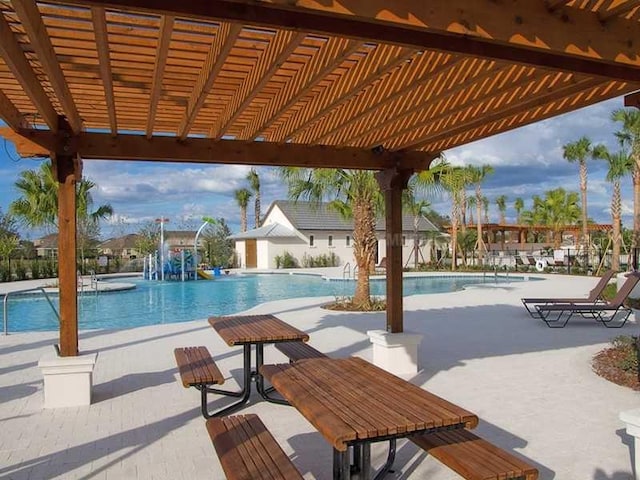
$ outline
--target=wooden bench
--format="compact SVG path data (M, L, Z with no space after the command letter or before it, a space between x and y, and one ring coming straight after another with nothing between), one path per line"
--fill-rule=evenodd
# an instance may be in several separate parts
M276 480L302 480L302 476L257 415L253 414L212 418L206 421L207 430L220 460L221 465L228 480L259 480L263 479Z
M289 358L290 364L301 360L312 358L326 358L327 356L313 347L304 342L281 342L279 343L275 343L275 348Z
M511 479L534 480L538 478L538 470L524 461L484 440L466 429L457 429L443 432L411 436L409 439L464 478L470 480L498 480Z
M195 347L185 347L173 349L183 386L187 388L194 387L201 391L201 410L205 418L209 418L207 407L207 388L211 385L220 385L224 383L224 378L214 361L206 347L202 346Z

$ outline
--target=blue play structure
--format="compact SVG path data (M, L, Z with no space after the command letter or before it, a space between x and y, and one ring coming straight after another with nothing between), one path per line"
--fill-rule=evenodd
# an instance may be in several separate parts
M165 250L163 257L157 251L155 255L151 254L145 259L143 275L145 279L152 280L175 280L182 281L196 279L196 268L197 262L193 254L190 250L181 250L171 251Z

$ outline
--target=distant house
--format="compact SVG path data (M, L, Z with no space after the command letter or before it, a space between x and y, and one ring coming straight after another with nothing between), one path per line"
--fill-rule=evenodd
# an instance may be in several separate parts
M99 244L98 249L101 254L114 258L115 257L119 257L123 259L131 259L138 258L140 255L136 248L139 236L136 234L129 234L123 236L109 239Z
M44 258L57 258L58 254L58 234L54 233L55 234L49 234L33 241L36 252L37 257Z
M353 221L346 221L336 212L328 207L326 203L318 205L306 202L279 201L272 202L267 212L261 227L230 236L235 242L236 255L242 268L276 268L276 257L288 252L300 263L305 255L312 257L334 253L339 259L339 264L355 264L353 253ZM403 218L403 258L405 263L413 256L413 217L406 214ZM378 244L376 264L385 256L385 222L382 218L376 225ZM438 230L431 222L421 217L418 226L419 234ZM421 259L429 261L427 249L421 248Z

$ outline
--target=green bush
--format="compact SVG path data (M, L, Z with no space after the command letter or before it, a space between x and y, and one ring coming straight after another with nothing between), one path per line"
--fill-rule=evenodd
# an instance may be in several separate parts
M301 264L303 268L326 267L334 267L339 265L339 257L335 253L331 252L330 254L322 254L315 257L304 253Z
M611 283L606 286L601 295L601 296L604 300L608 301L612 300L615 296L617 292L617 286L615 283Z
M9 266L3 263L0 267L0 282L7 282L11 281L11 270Z
M276 266L277 269L282 268L283 259L281 255L276 255L274 258L274 259ZM303 256L303 260L304 262L304 258Z
M40 264L38 260L39 259L32 259L30 263L31 278L34 279L38 279L42 277L42 273Z
M613 348L619 352L620 356L617 358L616 367L628 372L633 371L638 372L638 336L621 335L616 337L611 341Z
M25 265L23 261L19 260L15 262L15 271L16 279L19 280L26 280L27 278L27 270Z
M46 278L52 278L57 277L57 266L55 260L51 259L49 259L45 261L43 271L43 277Z
M298 265L297 261L290 252L286 251L284 251L282 257L282 268L296 268Z

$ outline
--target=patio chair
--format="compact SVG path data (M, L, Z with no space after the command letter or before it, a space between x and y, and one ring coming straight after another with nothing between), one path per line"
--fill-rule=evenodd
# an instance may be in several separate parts
M580 297L576 298L522 298L521 300L527 311L533 318L541 318L539 312L535 309L536 305L546 305L562 303L562 304L587 303L595 303L602 302L601 296L604 290L612 278L615 272L612 270L608 270L601 276L599 281L589 293L589 295L585 298Z
M592 318L598 322L602 323L606 328L621 328L626 322L633 310L623 304L640 279L640 272L634 272L628 275L624 283L615 296L610 302L601 303L558 303L546 305L536 305L535 308L539 313L542 320L551 328L563 328L572 316L577 313L586 318Z

